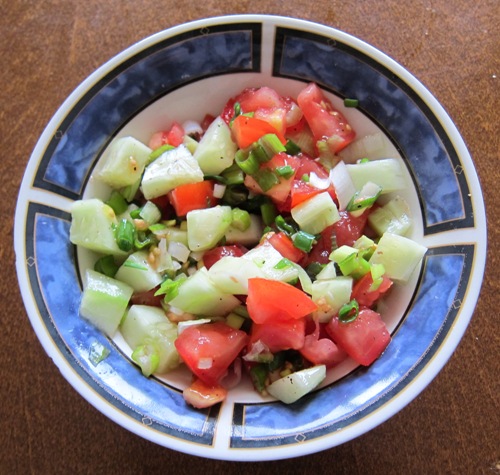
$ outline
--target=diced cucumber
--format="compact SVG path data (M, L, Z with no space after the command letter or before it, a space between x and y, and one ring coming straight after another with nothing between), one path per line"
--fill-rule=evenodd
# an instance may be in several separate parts
M177 326L167 318L162 308L144 305L132 305L127 313L120 326L120 330L126 342L134 350L132 358L140 366L144 374L148 376L153 372L161 374L169 371L179 366L180 360L174 342L178 335Z
M277 280L284 282L291 282L297 279L299 275L297 268L292 264L283 267L278 264L284 259L281 253L274 248L267 240L262 245L255 247L243 255L242 258L254 262L268 279Z
M269 394L279 400L286 404L291 404L315 389L315 388L319 386L326 376L326 365L318 365L292 373L289 375L275 381L266 388Z
M325 323L329 321L339 311L342 306L351 300L353 281L352 277L346 277L341 276L327 280L317 280L312 283L312 300L318 305L318 309L314 313L320 322Z
M188 212L186 217L187 225L187 230L188 246L191 251L203 251L215 246L224 236L230 225L232 220L232 212L230 206L221 206L219 205L214 207L205 209L195 210Z
M224 170L232 165L237 148L236 144L232 141L231 131L229 127L219 115L210 125L197 146L193 155L206 175L218 175Z
M325 265L325 266L316 276L316 280L328 280L337 277L335 266L334 262L330 262Z
M161 219L162 215L160 210L152 201L147 201L142 208L140 212L141 218L146 222L148 226L158 223Z
M148 260L148 251L141 250L129 255L125 261L120 267L116 273L115 278L126 283L132 287L135 292L144 292L152 289L162 282L162 277L151 265Z
M319 234L327 227L333 224L340 219L338 210L333 200L328 192L322 192L292 208L291 213L294 220L299 225L300 229L311 234Z
M391 234L405 235L411 227L412 223L409 206L403 198L397 196L381 207L369 214L368 221L371 227L380 235L386 232L393 233Z
M240 302L237 298L220 290L211 279L206 268L203 267L195 273L187 278L178 288L178 294L168 303L173 307L177 308L185 312L196 315L215 316L224 316L237 306Z
M363 158L367 158L373 160L386 158L392 156L392 145L385 135L379 132L378 132L361 137L353 142L340 152L341 158L347 162L352 163Z
M92 270L87 270L86 275L86 281L80 306L80 314L102 331L109 336L113 336L116 331L125 312L133 292L132 287L113 278L104 275Z
M240 244L244 246L251 246L255 245L259 242L261 237L263 233L264 225L263 227L262 219L258 216L250 213L250 227L244 231L239 230L234 227L230 225L225 234L226 242L229 244Z
M133 137L123 137L117 139L112 142L103 158L103 164L97 175L101 180L113 188L118 189L136 184L141 177L148 160L151 149Z
M167 151L147 166L145 169L141 185L141 189L145 198L149 200L166 194L176 187L184 184L195 183L203 181L204 175L198 163L189 151L183 144L175 148Z
M372 182L380 186L382 189L381 193L383 194L405 189L407 185L401 166L398 160L389 157L388 159L376 160L360 163L346 165L349 174L357 190L361 190L366 183Z
M357 254L359 250L355 248L347 245L342 245L342 246L334 250L330 255L330 260L338 264L353 254Z
M385 232L382 236L379 241L376 249L369 261L370 264L382 264L385 269L387 277L391 279L404 282L408 280L415 269L421 261L427 250L426 247L406 237Z
M239 257L225 256L212 265L208 271L209 276L216 286L225 293L229 293L235 295L248 295L248 279L256 277L264 278L265 276L262 271L253 261Z
M127 253L118 248L115 238L115 228L119 223L112 208L96 198L76 201L72 204L71 210L72 220L70 230L70 241L74 244L104 254L111 254L115 256L126 256Z

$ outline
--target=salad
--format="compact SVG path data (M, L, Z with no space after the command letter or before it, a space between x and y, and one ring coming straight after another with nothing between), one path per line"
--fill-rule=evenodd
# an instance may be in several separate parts
M377 306L395 285L404 285L425 254L426 248L406 237L412 225L408 204L396 193L408 185L396 158L370 160L370 137L357 137L355 129L315 83L305 85L296 98L286 97L269 87L249 88L229 100L216 118L208 115L201 121L174 122L167 130L152 133L148 145L130 136L114 139L94 175L111 189L107 199L92 198L75 201L72 207L71 243L95 252L95 267L86 271L80 314L112 338L119 331L131 349L131 358L145 376L164 374L184 364L192 374L192 383L182 391L186 402L200 409L221 402L246 373L258 392L291 404L317 387L324 380L327 370L349 357L361 365L370 366L383 352L392 339ZM345 107L357 107L357 100L346 98Z

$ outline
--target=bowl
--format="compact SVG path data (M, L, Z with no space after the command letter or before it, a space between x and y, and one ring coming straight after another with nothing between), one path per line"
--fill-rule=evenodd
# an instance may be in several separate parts
M368 44L333 28L300 20L276 16L238 15L205 19L170 28L134 44L92 73L65 101L45 129L30 158L19 193L15 219L15 248L18 279L28 316L42 346L70 384L104 415L137 435L171 449L208 458L245 461L281 459L318 452L346 442L374 428L402 409L430 383L454 352L472 316L481 286L486 254L486 222L482 194L471 157L450 117L424 86L399 64ZM79 315L83 272L90 262L88 254L69 243L70 208L73 201L103 193L91 175L112 139L129 134L147 142L150 134L174 120L201 119L205 113L218 114L227 99L249 86L272 86L282 94L294 96L308 82L316 82L339 108L344 98L358 98L360 107L345 110L349 121L357 124L358 134L382 133L394 157L401 161L409 185L403 194L416 221L410 236L428 248L421 267L406 284L392 294L383 317L393 337L390 346L371 367L359 367L349 359L328 372L325 382L313 393L289 406L257 395L245 384L233 391L224 403L202 411L185 404L181 391L189 378L180 370L167 377L145 378L131 362L129 349L119 336L110 340ZM92 354L103 347L110 353L98 363Z

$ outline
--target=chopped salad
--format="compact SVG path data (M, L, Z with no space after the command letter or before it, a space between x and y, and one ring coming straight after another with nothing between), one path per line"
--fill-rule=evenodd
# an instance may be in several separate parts
M427 248L406 237L412 224L408 204L396 193L407 186L399 161L394 158L371 160L368 154L348 163L339 156L343 150L354 149L366 137L357 137L355 129L315 83L306 85L295 98L283 96L270 87L248 88L229 100L216 117L206 115L201 121L174 122L165 130L153 132L147 145L130 136L115 139L102 158L94 176L110 188L108 199L86 198L73 203L70 242L95 252L95 268L87 270L79 313L111 337L119 331L131 349L131 358L145 376L166 373L184 364L192 374L192 383L182 391L186 402L200 409L222 402L244 374L248 374L257 392L292 404L322 383L328 370L349 357L361 365L370 366L383 352L392 338L376 305L397 285L405 283L419 264ZM347 99L344 107L357 107L356 99Z

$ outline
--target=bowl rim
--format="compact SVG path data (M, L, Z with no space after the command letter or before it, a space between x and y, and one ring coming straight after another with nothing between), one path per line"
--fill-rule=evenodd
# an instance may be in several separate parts
M471 319L480 293L486 260L487 230L484 202L480 184L469 152L457 128L444 108L430 92L415 76L386 54L362 40L335 28L308 20L276 15L258 14L236 14L209 17L186 22L155 33L132 44L106 61L82 81L62 103L45 127L31 154L19 191L15 214L14 241L17 274L24 304L32 326L45 351L75 390L104 415L129 431L155 443L186 453L215 459L252 461L281 459L314 453L345 443L373 429L397 413L419 395L441 370L456 349ZM391 403L378 410L376 417L368 416L363 422L344 429L332 444L332 437L324 437L302 446L294 446L293 454L286 454L290 446L278 447L273 450L248 450L244 452L236 449L226 452L212 448L205 450L195 445L186 446L185 442L169 438L168 443L159 441L149 428L125 417L116 408L112 408L82 380L53 343L47 330L39 318L38 310L34 304L26 271L24 240L25 230L27 191L32 185L32 177L47 142L57 129L58 125L75 103L100 79L126 60L160 41L194 29L216 25L243 22L253 22L285 25L291 28L301 29L336 38L362 51L386 67L410 86L434 113L454 144L465 168L469 185L475 192L473 198L478 242L484 242L484 247L478 247L474 265L476 281L472 282L468 297L461 310L461 316L447 336L446 344L442 345L433 361L418 375L408 388L391 399Z

